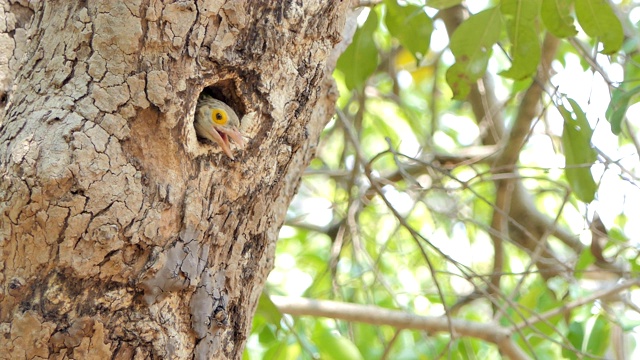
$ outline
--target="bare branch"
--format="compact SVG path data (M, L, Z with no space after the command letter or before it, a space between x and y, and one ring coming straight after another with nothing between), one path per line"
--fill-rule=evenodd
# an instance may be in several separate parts
M292 315L301 316L316 316L377 325L386 325L395 327L399 329L414 329L432 332L449 332L452 327L456 334L479 339L495 344L500 350L502 354L511 359L529 359L529 356L520 349L512 338L513 332L496 324L485 324L453 319L443 316L437 317L412 314L406 312L368 305L361 305L321 300L315 300L277 296L271 296L271 299L281 312Z
M503 169L508 166L513 166L518 160L521 149L530 133L532 123L539 115L538 105L540 104L545 85L548 83L550 76L550 66L559 45L559 40L554 36L548 33L545 38L542 49L542 57L538 73L534 81L525 93L520 105L516 119L513 126L509 132L509 136L501 155L496 164L498 168Z

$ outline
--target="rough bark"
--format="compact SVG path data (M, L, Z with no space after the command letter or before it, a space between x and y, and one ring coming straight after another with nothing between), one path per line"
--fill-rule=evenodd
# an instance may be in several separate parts
M9 57L0 56L0 86L6 106L0 118L0 348L10 358L240 358L257 300L273 261L275 242L287 208L324 125L333 112L332 62L327 60L341 37L349 1L151 1L0 1L0 44ZM242 128L249 138L248 146L231 161L215 145L198 141L192 122L196 101L203 88L232 106L243 117Z

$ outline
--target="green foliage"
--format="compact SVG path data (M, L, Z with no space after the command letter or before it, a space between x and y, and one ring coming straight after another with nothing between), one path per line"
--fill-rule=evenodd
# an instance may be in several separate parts
M581 26L588 35L597 39L603 43L604 47L602 51L605 54L612 54L618 51L621 47L624 39L624 35L621 23L614 13L607 1L599 0L575 0L575 9L578 20Z
M256 313L255 319L263 318L266 323L275 325L276 329L280 329L280 323L282 319L282 315L275 305L266 294L262 293L260 299Z
M627 91L620 87L615 89L612 94L612 98L606 113L606 117L611 125L611 131L618 136L622 130L622 122L632 99L640 92L640 86L635 88Z
M355 345L348 339L335 333L334 330L329 327L324 326L322 322L318 322L315 330L312 339L319 349L321 358L329 360L360 360L364 359Z
M395 0L385 1L387 11L385 15L385 23L391 35L398 39L400 43L414 55L419 60L428 52L431 34L433 30L433 22L427 15L422 7L411 5L401 6L397 4Z
M453 0L385 0L371 6L353 40L338 62L334 77L340 92L336 115L325 128L314 159L303 178L278 241L275 264L265 293L359 304L403 311L410 320L418 315L454 320L464 325L451 334L448 329L414 330L411 320L398 327L308 316L283 316L266 297L260 301L245 359L489 359L506 357L505 348L469 329L484 325L483 332L506 331L510 336L496 335L534 359L597 359L619 350L634 359L640 352L633 341L639 325L637 309L618 299L634 299L638 284L625 285L640 275L640 248L637 221L640 197L639 118L631 108L640 98L640 56L637 52L640 36L636 24L623 43L621 21L629 22L631 4L596 0L496 0L480 2ZM595 211L602 217L604 226L592 226ZM621 333L630 348L616 348ZM600 296L612 286L621 287L608 296ZM459 10L468 6L472 10L466 15Z
M531 76L535 71L540 59L540 47L538 39L538 32L536 28L536 21L540 4L539 0L502 0L500 9L506 20L507 28L511 44L512 65L510 69L502 72L501 75L510 78L519 80Z
M446 9L462 3L463 0L426 0L426 6L432 7L438 9Z
M578 355L576 352L569 349L563 349L562 355L568 359L592 359L601 358L604 354L608 346L608 341L611 329L609 321L601 315L596 315L585 321L574 321L569 324L569 332L567 336L574 348L582 351L589 356Z
M481 12L472 16L466 21L461 24L454 33L451 40L450 48L456 59L456 63L449 68L446 75L447 81L453 90L454 98L460 100L466 98L472 85L485 73L487 65L492 53L491 48L498 40L502 23L502 19L498 8L492 8Z
M553 336L555 330L562 320L562 316L557 315L543 321L535 322L537 316L562 305L553 292L548 289L541 278L537 277L527 284L527 290L524 295L517 300L518 307L508 307L508 316L501 318L501 323L507 326L518 321L530 321L533 325L522 330L518 340L523 349L531 347L539 351L547 351L546 347L549 337Z
M574 20L570 13L573 0L542 0L541 15L543 21L547 29L553 34L558 37L563 38L574 36L578 33L574 25Z
M378 64L378 54L373 35L378 26L378 20L376 12L371 12L364 25L357 30L353 37L352 42L339 59L337 63L337 69L343 73L345 79L345 83L348 89L362 88L365 82L368 78L375 70Z
M586 115L574 100L568 99L574 112L569 112L566 108L560 107L559 109L564 119L564 129L562 137L562 141L566 162L565 173L568 181L572 189L578 198L582 201L588 203L594 199L597 186L591 174L591 165L595 162L597 155L591 146L592 130L587 120Z
M576 263L574 272L577 279L584 277L584 273L588 268L588 267L594 264L596 260L590 248L584 248L580 254Z

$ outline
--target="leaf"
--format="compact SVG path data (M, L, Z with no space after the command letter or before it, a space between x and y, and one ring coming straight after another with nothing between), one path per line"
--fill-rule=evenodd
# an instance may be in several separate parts
M502 24L502 21L499 9L495 7L473 15L459 26L452 36L450 43L450 48L456 59L456 63L447 70L446 77L447 81L454 94L454 99L462 100L468 95L471 85L484 75L490 57L492 52L492 46L498 41Z
M459 4L464 0L427 0L426 2L426 6L434 8L441 10L449 8Z
M569 331L566 337L574 348L579 350L582 348L582 344L584 337L584 328L582 324L578 322L572 321L569 326ZM565 358L572 359L577 359L577 356L575 352L566 348L562 348L562 354Z
M627 89L631 89L637 86L640 86L640 68L637 63L640 63L640 54L634 50L637 49L640 44L640 40L634 37L625 42L623 49L626 53L627 59L625 60L624 73L624 79L621 85L622 86Z
M403 46L411 52L416 59L420 60L428 52L430 43L431 35L433 31L433 21L424 11L422 7L414 5L401 6L394 0L388 0L384 2L387 6L387 12L385 16L385 23L391 35L397 38Z
M279 328L281 323L282 315L278 308L276 306L271 300L269 296L263 292L260 297L258 305L256 312L256 315L260 315L264 317L268 323L272 324Z
M544 24L551 33L560 38L572 37L578 33L574 25L574 19L570 16L572 0L542 0L541 15Z
M640 326L640 319L632 319L624 317L620 319L621 326L623 331L630 331Z
M538 0L504 0L501 4L500 8L506 20L509 37L511 41L511 47L512 65L510 69L500 73L500 75L517 80L523 79L531 75L535 72L540 61L541 53L536 26L536 18L538 14L540 4Z
M261 344L271 344L277 341L278 339L273 327L271 326L264 326L260 332L259 331L258 337Z
M585 247L582 251L575 266L574 272L574 276L578 279L582 278L586 269L596 261L596 260L589 247Z
M592 129L590 127L585 114L577 103L571 99L568 100L573 110L573 114L564 107L558 107L564 119L564 128L562 138L562 143L566 160L565 169L565 174L571 188L579 200L589 204L594 199L597 186L591 174L590 167L595 162L597 155L595 151L591 146Z
M326 327L321 324L317 324L313 334L312 339L319 351L322 359L333 360L363 360L363 357L355 344L348 339L335 333L332 329Z
M557 300L555 295L546 285L542 278L538 277L530 285L527 292L518 300L518 304L532 312L528 317L535 319L535 314L543 313L549 310L556 308L561 305L561 301ZM545 322L539 322L533 325L531 329L526 329L524 334L532 330L537 333L551 336L554 332L554 327L562 318L562 316L553 316ZM536 337L529 338L528 342L531 346L536 347L545 341L544 338ZM517 311L510 315L513 319L524 320L520 315L516 315Z
M597 39L603 43L604 47L601 53L608 54L612 54L616 52L621 48L624 38L623 28L619 20L608 3L608 1L600 0L575 0L575 10L578 21L586 34Z
M290 344L285 343L287 342L278 342L280 343L275 343L268 347L265 352L260 359L277 359L282 360L295 359L299 359L302 351L300 344L296 343ZM256 356L255 359L259 359Z
M591 325L588 329L588 337L586 349L587 349L587 353L602 357L609 346L610 330L611 332L610 323L605 316L599 314L595 316L595 319L589 319L595 321L589 321L588 324Z
M606 111L605 115L611 126L611 130L614 134L619 135L622 128L622 121L630 104L631 99L640 92L640 86L628 91L619 87L614 90L612 94L612 98Z
M337 63L337 69L344 73L345 84L349 90L357 88L362 88L367 79L371 76L377 67L378 63L378 52L373 38L373 34L378 25L378 19L376 11L371 11L365 23L354 34L352 42L340 57Z

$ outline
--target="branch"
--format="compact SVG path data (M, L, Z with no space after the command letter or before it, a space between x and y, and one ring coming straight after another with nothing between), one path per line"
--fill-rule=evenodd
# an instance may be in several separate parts
M538 108L545 86L549 82L551 64L559 45L559 39L549 33L545 37L542 48L542 54L538 72L532 84L527 90L522 98L516 119L512 128L510 129L508 139L498 160L496 166L500 171L511 170L518 160L522 148L529 136L533 120L538 118L540 112Z
M539 115L538 107L550 75L549 69L560 41L551 35L547 35L542 46L542 55L537 75L521 100L517 116L511 129L505 129L505 121L501 112L502 108L495 96L491 77L487 74L475 84L471 86L471 91L467 99L472 106L476 120L479 125L486 123L488 130L481 139L484 145L502 145L503 148L492 167L494 174L514 173L522 146L526 143L533 122ZM492 224L495 228L496 233L512 240L531 251L535 250L539 241L552 229L551 233L577 253L584 247L571 233L558 226L552 219L538 211L532 200L531 196L519 180L497 181L496 183L496 192L510 198L507 202L503 201L502 208L497 208ZM450 36L467 15L467 10L462 6L458 5L440 12L439 15L445 23ZM558 273L543 260L536 263L544 269L545 279ZM543 249L546 258L553 254L550 249ZM509 231L504 234L504 228L505 219L509 226ZM495 245L499 251L500 240ZM511 187L514 191L507 191ZM513 229L520 230L513 233Z
M511 338L512 332L507 329L496 324L485 324L466 321L458 319L447 319L447 317L423 316L395 310L369 305L361 305L331 301L315 300L277 296L270 296L273 302L282 313L299 316L307 316L326 317L348 321L365 323L378 326L383 325L393 326L399 329L413 329L431 332L448 332L452 326L456 334L479 339L495 344L500 350L503 355L511 359L529 359L527 354L523 352Z
M560 314L567 313L576 308L592 302L599 299L607 298L614 294L616 294L629 288L635 286L640 285L640 279L636 279L624 282L586 297L577 300L539 315L535 315L519 324L510 327L513 331L529 327L538 322L546 320Z

